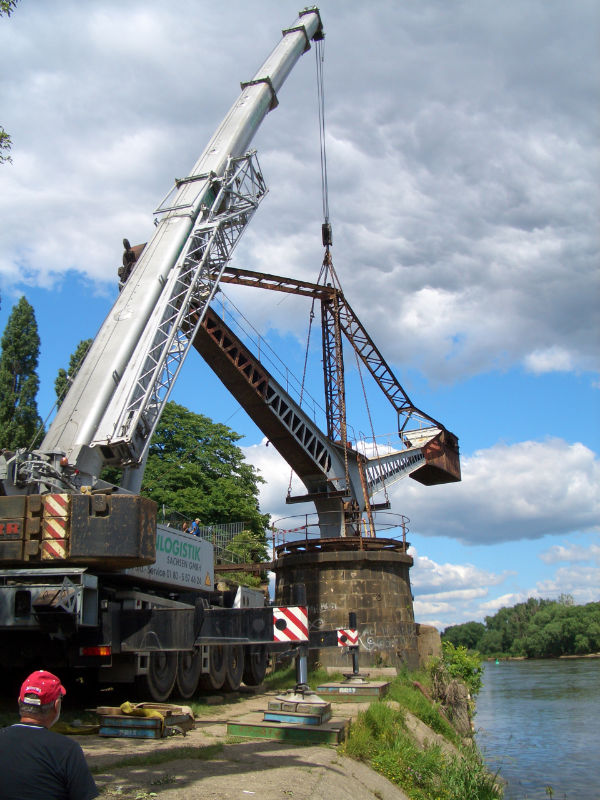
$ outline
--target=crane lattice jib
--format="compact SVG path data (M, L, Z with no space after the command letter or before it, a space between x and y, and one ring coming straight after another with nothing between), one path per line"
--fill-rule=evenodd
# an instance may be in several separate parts
M107 454L112 450L114 462L122 464L139 462L149 442L149 434L153 431L195 335L217 288L220 277L241 235L267 190L254 153L245 157L231 160L211 207L205 210L197 221L184 251L169 275L159 303L133 356L132 363L139 365L127 385L123 379L99 428L99 436L92 444L103 446ZM110 425L113 429L106 429L102 425Z
M99 331L39 450L53 458L64 452L70 468L77 471L84 483L93 482L106 461L129 463L143 453L188 346L185 324L197 324L192 308L202 307L206 292L214 291L220 270L239 235L238 222L216 219L223 209L214 207L215 194L225 190L225 174L233 160L246 157L252 140L267 113L277 105L277 94L297 61L309 47L312 40L323 36L319 11L314 7L301 12L251 80L242 84L242 90L186 178L179 180L159 209L158 225ZM245 214L238 207L231 210L239 221ZM228 189L230 201L236 188L230 183ZM142 339L147 350L142 357L139 344ZM212 220L206 221L212 207Z

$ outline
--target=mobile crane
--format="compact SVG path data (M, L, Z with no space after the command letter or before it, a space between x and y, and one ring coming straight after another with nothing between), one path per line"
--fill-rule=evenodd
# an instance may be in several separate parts
M272 609L251 606L251 593L240 590L235 598L214 593L213 554L211 544L157 523L155 504L139 495L150 439L187 354L194 346L301 478L308 492L288 502L311 501L316 505L322 538L358 535L362 513L373 514L372 494L406 475L427 484L460 480L457 437L413 405L337 286L315 284L232 268L228 263L239 238L267 190L255 153L246 150L263 117L277 105L277 92L299 56L324 35L318 8L305 8L252 80L242 84L242 91L188 177L179 180L156 209L156 232L146 245L125 245L119 296L91 346L39 450L2 454L0 467L0 666L21 671L44 653L45 666L97 674L103 682L137 682L156 701L166 700L174 689L185 698L192 697L198 685L215 690L259 683L264 675L268 646L283 633L285 614L278 616L275 632ZM210 307L218 287L225 282L299 294L321 301L327 430L324 434ZM397 412L402 448L373 460L357 452L346 439L341 334L348 339ZM122 484L115 488L98 477L106 464L123 468Z
M267 190L251 141L266 114L277 106L280 87L299 58L324 33L318 8L310 7L302 11L253 78L242 84L240 94L187 177L179 179L155 211L156 230L134 265L130 256L120 292L38 450L1 454L0 468L0 664L7 672L37 666L42 655L45 668L97 674L103 682L138 682L153 699L163 702L175 688L181 697L191 697L199 684L212 689L262 681L268 647L286 627L281 618L274 623L273 609L250 606L249 593L239 592L236 600L214 593L213 548L206 542L157 523L155 503L139 495L149 442L181 367L204 320L224 270L241 235ZM101 469L108 464L123 468L122 484L116 488L100 479Z

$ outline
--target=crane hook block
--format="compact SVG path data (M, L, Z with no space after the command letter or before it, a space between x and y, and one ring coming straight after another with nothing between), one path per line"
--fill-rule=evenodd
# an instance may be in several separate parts
M332 229L331 224L327 222L322 224L322 242L324 247L332 246Z

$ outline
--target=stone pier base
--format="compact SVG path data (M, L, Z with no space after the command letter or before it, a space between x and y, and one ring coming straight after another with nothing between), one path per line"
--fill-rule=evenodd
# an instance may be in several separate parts
M409 572L413 560L400 542L384 539L352 540L347 538L298 544L280 553L275 565L276 575L275 601L281 605L293 603L292 585L302 582L306 588L310 624L313 628L323 630L348 627L349 612L356 612L360 643L359 666L366 671L369 666L385 666L417 668L420 664ZM345 648L325 648L318 651L311 651L311 663L319 662L323 666L336 666L351 672L352 666L350 655Z

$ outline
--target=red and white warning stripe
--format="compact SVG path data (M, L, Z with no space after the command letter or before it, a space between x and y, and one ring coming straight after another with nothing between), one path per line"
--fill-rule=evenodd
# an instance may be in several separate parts
M277 534L283 534L302 531L307 529L305 528L309 527L307 525L303 525L292 529L274 529Z
M68 521L66 517L52 517L43 519L42 534L42 539L65 539L67 536Z
M43 508L42 537L45 543L42 548L42 558L66 558L67 540L69 528L69 494L49 494L43 496L42 501Z
M41 542L41 556L43 560L56 559L65 559L67 556L67 539L49 540L48 539Z
M68 515L69 500L70 498L68 494L61 493L63 494L48 494L42 496L43 512L44 516L53 517L62 517Z
M291 642L308 641L308 615L306 607L273 607L273 640L279 642Z
M337 634L337 641L338 647L358 646L358 631L355 629L338 629Z

